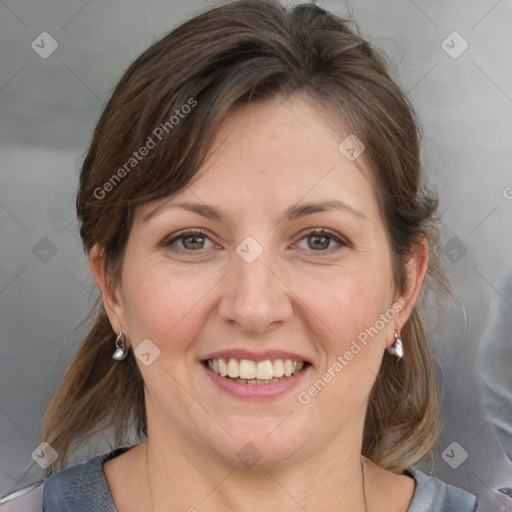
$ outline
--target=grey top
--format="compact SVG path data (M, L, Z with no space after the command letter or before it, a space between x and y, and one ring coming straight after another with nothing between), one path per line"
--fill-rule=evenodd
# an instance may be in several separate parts
M102 467L103 463L129 450L131 447L118 448L107 454L93 457L88 461L60 471L45 481L43 489L43 512L117 512L104 475ZM417 470L411 470L408 474L414 478L416 482L415 492L408 512L476 512L477 501L475 496L467 492L444 483L437 479Z

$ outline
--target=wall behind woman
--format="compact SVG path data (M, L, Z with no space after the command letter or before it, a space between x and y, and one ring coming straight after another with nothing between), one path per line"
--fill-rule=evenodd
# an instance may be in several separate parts
M0 497L43 478L40 466L51 461L51 449L38 456L41 417L87 327L80 324L97 296L77 232L74 205L78 168L99 115L121 73L133 59L158 38L180 22L208 6L206 0L181 1L107 2L49 0L42 2L0 2L0 41L3 47L0 69L0 222L3 242L0 246ZM441 308L425 308L436 354L440 362L439 375L443 397L444 427L433 472L439 478L479 494L483 510L511 510L512 500L495 489L512 487L512 463L506 456L505 446L511 453L512 387L509 376L512 363L512 332L499 318L512 315L511 289L498 284L512 258L512 174L509 161L512 131L511 3L499 1L431 1L409 0L344 2L325 0L318 4L344 16L351 11L364 35L384 50L396 64L396 77L412 97L424 125L425 161L432 184L439 190L446 229L444 245L448 269L461 300L445 301ZM84 457L110 449L105 440L97 439L80 453ZM496 327L488 327L491 311L499 310Z

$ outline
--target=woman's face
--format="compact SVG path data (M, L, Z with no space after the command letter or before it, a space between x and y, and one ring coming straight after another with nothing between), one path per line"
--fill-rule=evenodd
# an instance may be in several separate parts
M404 298L395 296L389 247L376 196L366 172L362 173L338 146L343 139L325 119L328 114L299 99L275 100L241 106L230 114L216 138L214 149L193 184L173 197L145 204L137 209L126 250L116 303L109 310L114 329L123 329L136 355L145 382L149 434L182 447L206 449L235 464L287 464L334 447L353 449L360 441L368 396L379 369L385 346L393 342L394 327L405 322ZM363 166L364 152L357 162Z

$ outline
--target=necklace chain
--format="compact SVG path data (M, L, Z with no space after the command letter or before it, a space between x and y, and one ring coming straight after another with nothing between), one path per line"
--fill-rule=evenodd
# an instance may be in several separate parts
M148 443L146 440L146 469L148 484L149 491L151 503L151 511L155 512L151 483L149 471L148 456ZM363 495L364 500L365 512L368 512L367 499L366 495L365 482L365 475L363 459L361 456L362 483L362 487Z

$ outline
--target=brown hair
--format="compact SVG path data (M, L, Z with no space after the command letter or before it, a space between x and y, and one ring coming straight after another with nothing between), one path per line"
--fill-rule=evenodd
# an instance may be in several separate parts
M81 171L76 208L84 247L88 253L95 244L103 249L110 286L118 281L135 208L144 202L174 194L190 184L204 160L220 125L236 104L301 94L320 101L366 145L365 158L369 165L387 228L397 289L403 288L406 263L423 235L432 246L428 273L442 283L435 219L437 202L421 185L420 134L414 111L401 88L391 79L385 60L343 20L310 3L287 9L274 0L241 0L208 10L179 26L144 52L129 67L115 89L98 122ZM117 446L125 441L131 428L141 440L147 433L143 381L132 350L123 364L112 361L115 336L103 306L99 301L94 323L48 407L43 424L42 438L56 449L60 458L48 468L48 475L66 465L68 454L96 432L112 429ZM363 454L382 467L399 473L424 457L435 443L439 429L437 388L426 336L416 308L402 330L407 354L398 365L387 352L371 393L364 429ZM153 141L154 145L144 158L135 159L133 152Z

